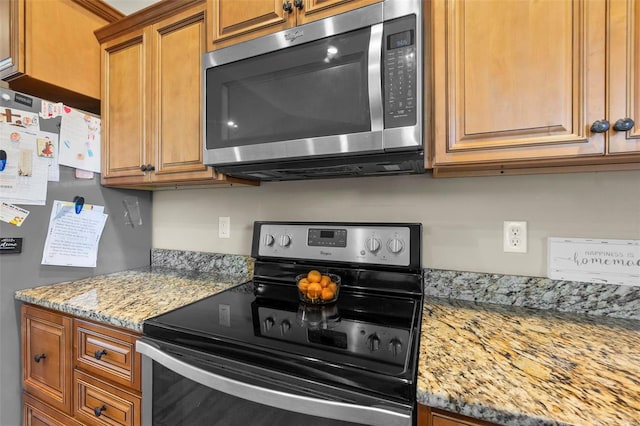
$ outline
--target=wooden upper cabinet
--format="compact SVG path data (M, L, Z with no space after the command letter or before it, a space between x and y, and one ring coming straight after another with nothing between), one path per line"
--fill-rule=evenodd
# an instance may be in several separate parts
M609 135L610 139L608 154L640 153L640 2L636 0L611 0L609 4L610 23L609 28L609 58L608 63L609 111L607 115L610 119L612 130ZM624 121L629 119L633 122L633 127L628 130L617 131L615 127L618 120ZM620 124L632 125L630 120Z
M122 14L99 0L3 0L0 5L0 78L8 80L11 89L50 100L63 102L68 105L99 114L100 98L100 46L93 34L96 29L121 18Z
M103 56L102 157L102 184L106 186L152 189L174 186L210 185L214 186L253 185L258 183L227 177L203 165L203 122L202 57L206 47L206 6L203 0L180 1L162 1L97 31L96 36L101 43Z
M605 154L605 135L590 132L591 123L605 118L605 62L604 29L605 3L598 1L478 1L436 0L432 2L433 9L434 113L435 151L434 166L540 159Z
M207 0L208 14L208 50L217 49L279 31L309 22L358 8L382 0Z
M153 61L151 65L153 86L151 92L152 105L150 109L157 113L153 115L151 140L156 140L151 145L151 158L156 166L154 180L173 179L173 174L183 172L200 173L202 178L213 177L213 169L203 166L203 121L201 105L203 101L201 57L206 50L205 4L166 19L152 26L151 35L154 45Z
M149 150L146 144L148 129L146 96L149 90L149 77L145 69L148 61L148 31L140 29L113 39L103 44L103 56L104 80L102 98L102 178L134 177L142 182L146 177L140 166L147 164L147 154Z

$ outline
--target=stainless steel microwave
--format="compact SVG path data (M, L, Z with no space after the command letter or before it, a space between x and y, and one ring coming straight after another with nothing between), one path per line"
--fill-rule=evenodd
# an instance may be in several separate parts
M418 173L424 173L423 108L423 37L421 0L388 0L204 54L203 60L204 162L227 175L263 181Z

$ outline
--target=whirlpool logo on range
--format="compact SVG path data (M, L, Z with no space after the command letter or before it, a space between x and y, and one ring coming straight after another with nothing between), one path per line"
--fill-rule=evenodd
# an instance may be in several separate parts
M320 250L320 254L324 256L332 256L333 254L332 252L328 252Z

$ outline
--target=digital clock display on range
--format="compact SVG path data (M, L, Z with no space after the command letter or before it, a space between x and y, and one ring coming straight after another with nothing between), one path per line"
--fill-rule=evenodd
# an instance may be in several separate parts
M414 44L414 30L408 30L390 35L387 38L387 50L390 50L410 46Z
M346 229L332 228L334 229L326 228L321 229L317 228L310 228L308 231L308 240L307 242L309 246L332 247L346 247L347 231Z

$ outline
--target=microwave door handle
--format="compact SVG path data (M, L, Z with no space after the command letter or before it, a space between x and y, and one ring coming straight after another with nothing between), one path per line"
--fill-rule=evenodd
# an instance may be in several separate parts
M368 57L368 87L370 107L371 131L383 131L384 125L384 118L382 92L382 82L381 77L382 59L383 23L372 25L371 30Z
M321 417L326 417L327 413L332 413L339 419L352 422L362 423L373 426L410 426L412 421L410 413L403 413L379 407L358 405L336 401L324 400L301 395L291 394L261 386L232 379L197 367L170 355L152 343L140 340L136 341L136 351L143 355L184 377L212 389L243 399L278 408Z

